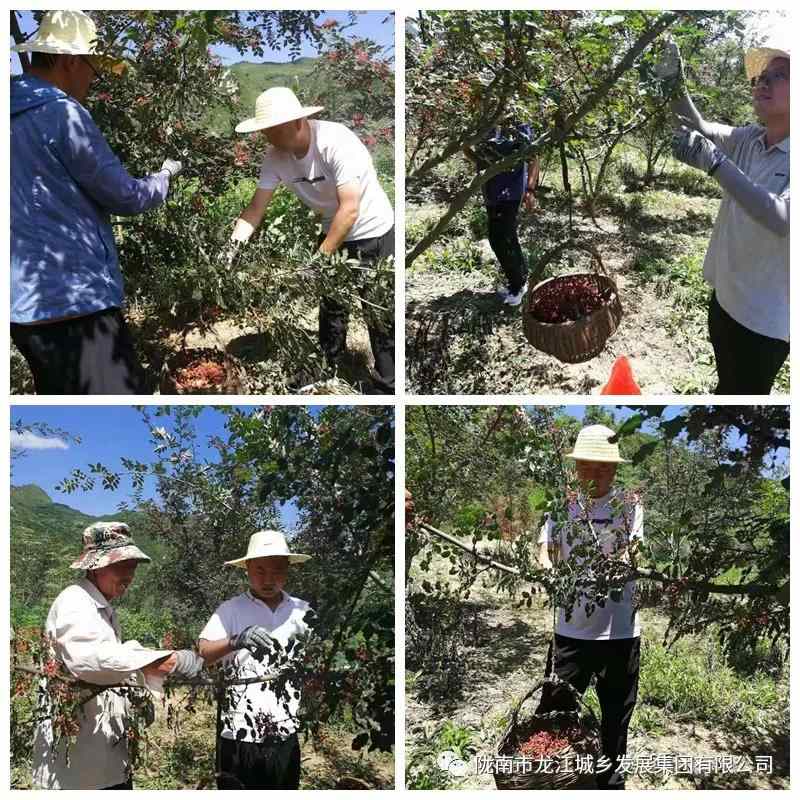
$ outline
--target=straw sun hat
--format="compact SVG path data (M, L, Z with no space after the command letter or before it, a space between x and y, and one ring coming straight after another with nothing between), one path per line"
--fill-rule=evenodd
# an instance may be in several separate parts
M279 531L265 530L253 534L250 538L246 555L240 558L225 562L225 564L246 569L246 562L251 559L274 556L284 556L289 558L289 564L299 564L311 559L310 555L295 553L290 553L285 537Z
M604 425L592 425L583 428L578 435L572 452L564 457L577 460L613 463L630 463L627 459L621 458L617 443L609 443L609 438L614 436L615 432Z
M88 61L98 70L104 70L118 75L123 73L127 65L124 61L116 60L97 51L97 32L95 24L88 15L80 11L49 11L43 16L36 34L26 41L11 47L12 51L86 56Z
M323 110L323 106L312 106L304 107L291 89L283 87L273 87L260 94L256 100L255 107L255 116L242 122L235 127L236 133L247 133L272 127L309 116Z
M777 46L777 42L771 42L773 46L752 48L745 53L744 59L744 63L746 75L749 80L762 74L772 60L776 58L781 58L790 59L790 51L788 47L784 48Z

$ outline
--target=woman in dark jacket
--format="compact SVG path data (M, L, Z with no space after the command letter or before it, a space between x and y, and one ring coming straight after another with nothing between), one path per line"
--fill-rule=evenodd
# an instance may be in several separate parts
M522 160L510 170L494 175L482 188L487 211L489 242L505 276L507 286L499 292L504 304L514 306L520 305L526 289L527 268L517 233L519 207L523 202L529 211L535 208L536 201L534 193L538 183L539 169L538 159L534 158L528 161ZM475 165L477 169L482 170L529 145L532 136L531 125L510 123L496 128L474 149L464 147L464 153Z

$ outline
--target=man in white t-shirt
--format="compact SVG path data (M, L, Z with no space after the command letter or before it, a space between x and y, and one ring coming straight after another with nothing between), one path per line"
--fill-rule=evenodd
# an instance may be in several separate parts
M248 570L249 590L222 603L200 633L198 650L208 664L224 659L226 666L234 667L238 678L243 679L266 676L271 670L268 656L276 641L284 650L296 636L308 632L309 626L305 618L311 607L306 602L287 594L283 589L287 579L289 565L305 562L310 556L290 552L283 534L276 531L260 531L250 537L247 555L225 563ZM256 683L230 687L229 694L230 708L223 712L218 744L220 760L217 784L219 789L298 789L300 776L300 749L297 733L297 713L300 701L300 689L287 683L288 698L277 696L266 684Z
M388 198L379 183L369 152L355 134L341 123L307 119L324 108L317 106L304 107L289 88L273 87L257 97L255 117L236 125L236 133L246 133L262 130L270 146L264 155L258 187L250 202L235 222L232 238L234 245L247 242L260 224L278 185L282 183L308 207L320 215L324 234L318 250L326 256L345 249L348 256L369 266L394 255L394 213ZM347 309L324 297L320 304L319 327L320 344L329 364L334 366L345 349L348 321ZM382 325L368 322L370 342L375 362L375 385L383 392L394 392L394 333ZM358 283L360 297L369 302L370 287L368 282Z
M547 673L553 658L555 675L569 682L581 695L587 689L593 675L597 676L596 689L601 708L602 752L609 762L609 769L595 772L599 789L624 789L625 776L618 768L622 756L626 753L628 728L637 697L640 653L640 627L638 613L633 613L634 581L628 581L620 593L612 592L602 607L596 606L590 616L586 614L585 601L575 604L568 622L564 609L560 607L555 634L555 648L548 652ZM602 424L582 428L577 438L574 449L567 457L575 460L578 478L588 496L586 511L603 553L629 560L628 544L643 540L643 513L640 505L623 502L612 487L618 464L626 461L620 457L618 445L608 442L614 432ZM593 540L578 498L569 508L570 525L557 529L550 518L546 519L539 535L539 562L546 568L552 568L554 560L568 560L573 549ZM547 685L543 691L538 713L574 708L574 698L566 688Z

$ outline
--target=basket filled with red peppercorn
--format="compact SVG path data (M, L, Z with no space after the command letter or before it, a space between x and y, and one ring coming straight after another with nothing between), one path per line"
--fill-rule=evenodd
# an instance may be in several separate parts
M183 349L171 356L162 367L160 390L162 394L243 394L244 378L243 370L237 359L226 352L216 348L205 347Z
M591 756L591 763L595 762L600 751L599 724L594 714L571 685L552 674L528 692L512 711L510 722L498 743L496 751L499 759L511 758L510 768L499 768L500 761L495 762L494 777L497 788L503 790L596 788L593 770L579 771L578 756ZM567 688L575 699L575 707L570 710L559 710L521 716L523 705L548 684Z
M556 276L540 282L528 292L522 315L525 336L534 347L567 363L585 362L602 352L608 339L616 330L623 314L616 284L606 271L599 253L593 244L570 241L552 248L541 258L532 273L540 276L545 268L567 251L582 251L589 254L593 271Z

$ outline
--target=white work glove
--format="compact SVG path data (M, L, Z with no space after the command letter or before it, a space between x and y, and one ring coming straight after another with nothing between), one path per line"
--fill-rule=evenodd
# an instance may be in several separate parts
M176 662L170 674L172 676L189 680L196 678L202 670L204 665L204 659L199 656L192 650L180 650L175 652Z
M684 68L678 45L669 37L664 44L661 54L653 69L656 76L668 94L685 84Z
M182 162L168 158L163 161L160 171L168 171L172 180L174 178L182 172L183 168Z
M236 220L231 237L231 242L242 243L247 243L251 237L255 230L255 227L241 217Z
M673 156L678 160L692 167L703 170L709 175L713 174L726 157L718 147L710 140L698 132L681 125L673 134L672 145Z

